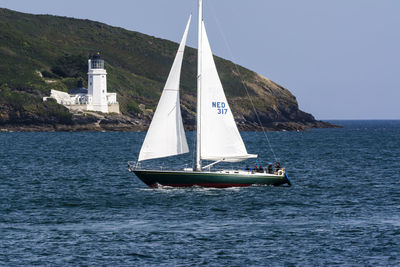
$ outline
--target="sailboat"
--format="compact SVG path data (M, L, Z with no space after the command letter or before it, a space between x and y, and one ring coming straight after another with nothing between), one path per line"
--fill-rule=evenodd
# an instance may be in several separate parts
M137 162L128 162L129 170L134 173L138 178L150 187L166 186L179 187L188 187L195 186L220 188L249 186L254 185L290 185L290 180L283 168L260 170L249 169L239 170L212 170L213 165L222 162L238 162L257 157L257 155L248 153L237 127L222 86L213 57L202 16L202 0L198 0L198 64L197 87L197 114L196 137L196 164L194 168L185 168L181 170L155 170L143 169L139 166L142 161L179 155L189 152L181 114L179 92L180 76L183 57L188 32L191 21L191 15L188 21L174 61L152 120L141 148ZM208 165L202 166L203 161L212 161Z

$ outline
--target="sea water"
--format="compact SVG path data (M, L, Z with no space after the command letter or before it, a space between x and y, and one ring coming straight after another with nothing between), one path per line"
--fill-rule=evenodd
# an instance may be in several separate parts
M195 188L177 189L170 188L150 189L127 170L127 161L137 159L144 133L95 132L91 133L0 133L0 266L36 265L63 266L93 265L98 266L160 266L220 265L231 266L318 265L400 265L400 121L334 121L345 127L340 129L317 129L304 132L268 132L274 154L267 145L262 132L242 132L249 153L258 153L261 159L235 165L225 164L226 168L243 168L247 165L265 164L279 160L286 169L293 183L292 187L255 186L246 188L212 189ZM182 156L148 164L154 167L185 167L193 165L193 152ZM188 133L188 143L193 144L193 133Z

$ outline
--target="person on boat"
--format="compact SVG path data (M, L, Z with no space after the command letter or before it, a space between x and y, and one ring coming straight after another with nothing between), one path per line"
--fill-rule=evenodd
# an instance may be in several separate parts
M276 162L275 167L276 171L279 171L281 168L281 166L279 162Z
M258 172L261 173L265 172L264 171L263 167L260 165L259 169L258 167Z
M247 164L245 170L248 171L250 170L249 166Z
M273 166L274 165L270 164L268 166L268 173L271 174L273 173Z

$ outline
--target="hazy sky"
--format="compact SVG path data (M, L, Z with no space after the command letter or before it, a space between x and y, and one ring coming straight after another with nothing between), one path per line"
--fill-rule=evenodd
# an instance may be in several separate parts
M288 88L297 98L301 109L312 114L318 119L400 119L400 0L208 0L204 0L204 18L214 54L233 61L257 72ZM94 20L178 42L182 35L188 15L193 12L194 18L188 44L196 48L197 0L132 0L128 1L80 0L57 1L53 0L0 0L0 6L27 13L42 14L50 14Z

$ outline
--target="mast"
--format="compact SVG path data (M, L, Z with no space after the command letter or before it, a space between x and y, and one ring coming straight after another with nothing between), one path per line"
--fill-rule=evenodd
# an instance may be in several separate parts
M201 56L202 50L201 46L202 40L202 20L203 22L202 13L202 0L199 0L198 3L198 62L197 85L197 125L196 129L197 133L196 152L196 171L201 171L201 155L200 151L201 147L201 122L200 118L201 114L201 107L200 103L201 95L201 82L202 76L201 78L202 68Z

